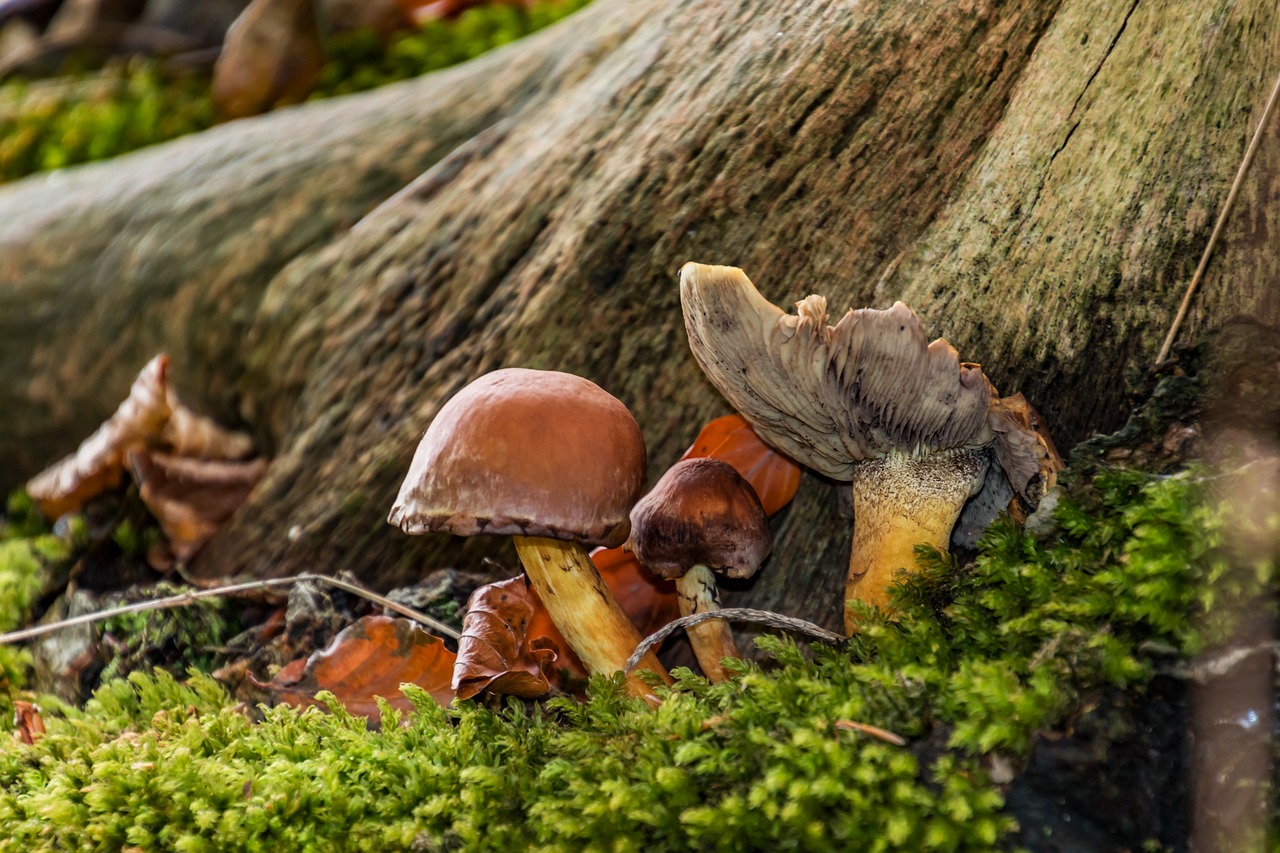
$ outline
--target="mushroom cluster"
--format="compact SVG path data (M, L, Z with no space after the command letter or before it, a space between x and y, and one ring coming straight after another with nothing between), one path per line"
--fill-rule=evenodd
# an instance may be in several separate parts
M462 536L488 534L511 535L527 577L567 642L592 673L618 672L642 639L591 562L586 546L620 546L630 531L629 513L642 491L646 465L644 437L625 405L587 379L561 372L511 368L487 373L465 387L442 407L423 436L388 520L408 533L446 532ZM651 693L644 681L634 675L627 682L632 693L643 696ZM650 653L640 667L669 678L655 656Z
M941 337L928 344L921 320L901 301L886 310L851 309L833 326L828 324L826 297L813 295L799 301L794 316L767 301L739 268L688 263L681 270L679 287L691 350L709 379L767 442L826 477L853 485L854 529L845 598L885 607L895 572L915 566L914 548L923 543L944 550L963 510L971 527L984 527L1014 496L1034 507L1057 470L1042 438L993 400L994 391L978 365L960 362L955 349ZM845 632L856 631L856 621L846 608Z

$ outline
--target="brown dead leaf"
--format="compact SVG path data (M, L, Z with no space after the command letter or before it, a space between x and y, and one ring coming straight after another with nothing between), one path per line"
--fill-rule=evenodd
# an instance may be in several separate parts
M1065 470L1065 465L1053 442L1043 418L1035 408L1029 403L1021 392L999 399L993 386L988 383L992 393L991 408L1003 414L1023 429L1035 433L1039 447L1039 466L1043 492L1056 485L1058 472Z
M176 455L211 460L239 460L251 455L253 448L252 438L246 433L225 429L212 420L196 413L181 403L170 388L169 392L172 413L159 438L159 445Z
M304 659L298 659L283 668L266 687L279 702L299 707L320 707L314 695L323 689L332 692L353 715L365 716L376 724L379 712L374 697L381 696L397 709L411 711L412 705L399 689L401 683L413 683L423 688L442 706L447 706L455 696L451 686L456 655L446 649L442 641L408 619L379 616L366 616L339 633L327 648Z
M137 376L128 395L114 414L80 445L77 451L40 473L27 484L27 490L47 518L54 518L79 509L87 500L121 485L130 450L143 449L167 450L179 456L227 460L242 459L252 452L252 440L247 434L226 430L209 419L195 413L181 403L168 381L169 359L163 352L151 359Z
M735 414L715 419L703 427L693 444L679 459L707 457L716 458L733 466L754 488L766 514L772 516L793 499L799 485L801 470L799 465L762 441L743 417Z
M240 462L194 459L136 448L129 451L129 464L140 487L141 499L158 521L168 540L170 550L180 561L189 561L217 531L242 503L266 470L267 464L263 459Z
M14 720L15 730L13 734L15 742L31 745L45 735L45 729L39 707L32 703L20 700L14 700Z
M543 696L551 690L546 670L558 657L548 638L529 637L528 628L535 609L533 593L524 575L478 588L471 596L463 622L452 684L458 699L468 699L484 691L499 695L511 695L530 698Z
M80 445L76 452L43 471L27 484L27 490L47 518L55 518L77 509L94 496L119 485L122 480L127 451L132 448L149 444L158 440L172 412L167 386L168 357L162 354L152 359L137 376L127 397L114 414Z

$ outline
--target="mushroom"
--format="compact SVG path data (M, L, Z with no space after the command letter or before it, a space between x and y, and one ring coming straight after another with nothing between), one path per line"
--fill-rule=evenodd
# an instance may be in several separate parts
M886 608L894 572L915 566L914 548L923 543L945 551L951 531L966 501L985 490L1007 488L1034 507L1045 482L1039 437L991 402L990 386L978 365L962 364L951 344L940 338L928 344L919 318L900 301L887 310L851 309L833 326L827 325L826 297L811 295L797 302L797 315L787 314L764 298L739 268L688 263L681 270L681 297L691 350L710 380L766 440L801 463L834 480L852 483L855 526L845 596ZM852 634L857 624L846 608L845 631Z
M465 387L442 407L422 438L388 520L411 535L443 531L464 537L482 533L512 536L526 574L565 639L592 673L618 672L642 639L598 573L584 545L621 545L630 530L628 514L643 487L646 455L643 437L630 411L619 401L587 379L560 372L510 368L487 373ZM632 674L628 686L635 695L648 695L648 686ZM669 678L652 653L641 666Z
M753 576L772 548L768 521L754 488L728 463L710 457L682 460L667 471L650 492L632 509L630 544L638 560L659 576L676 582L681 616L720 609L715 571L737 579ZM726 621L713 620L687 629L693 650L704 673L714 684L727 679L722 658L740 656Z

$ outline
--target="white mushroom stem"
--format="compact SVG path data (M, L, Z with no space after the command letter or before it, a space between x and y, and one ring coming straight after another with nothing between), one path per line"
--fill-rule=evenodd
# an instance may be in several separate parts
M952 450L923 455L893 452L882 458L857 463L853 475L854 530L846 591L845 632L852 635L858 627L846 605L852 600L863 601L889 610L889 588L898 570L916 571L915 547L924 543L945 552L953 528L966 501L980 490L990 460L986 450Z
M591 673L611 673L623 670L625 663L642 638L603 580L584 547L578 543L541 537L513 536L515 547L528 577L556 626ZM671 679L653 653L641 660L640 668L652 671L669 683ZM636 696L651 697L653 691L633 672L628 677L629 690Z
M711 683L718 683L728 680L729 676L721 663L725 657L740 658L728 621L716 619L686 628L695 655L704 674ZM715 575L706 565L696 565L675 582L681 616L687 616L721 609Z

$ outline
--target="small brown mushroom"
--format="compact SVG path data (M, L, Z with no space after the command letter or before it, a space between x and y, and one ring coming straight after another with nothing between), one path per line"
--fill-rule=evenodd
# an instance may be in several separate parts
M829 326L825 297L809 296L797 303L797 315L789 315L766 300L739 268L688 264L681 270L681 298L692 352L708 377L766 441L828 478L853 482L854 530L846 596L884 607L895 572L915 566L914 547L923 543L945 551L950 533L967 501L984 489L1003 487L1035 506L1044 485L1039 438L992 405L989 384L977 365L961 364L955 350L942 338L927 344L921 320L900 301L887 310L861 309L847 312L834 326ZM847 610L844 625L850 634L857 626Z
M565 373L514 368L491 372L470 383L441 408L422 439L388 520L410 534L445 532L466 536L483 533L512 536L526 574L566 641L593 674L619 671L642 639L598 573L584 545L621 545L630 530L629 511L642 490L645 470L645 446L639 427L625 406L591 381ZM649 654L640 666L668 678L655 656ZM628 682L636 695L648 695L648 687L633 675Z
M767 517L753 487L729 464L714 458L692 458L676 463L631 511L631 545L637 558L657 575L676 582L681 616L720 609L715 571L734 578L751 577L771 551L771 536ZM727 657L740 657L727 622L714 619L688 629L690 641L703 673L715 684L728 678L721 661Z

